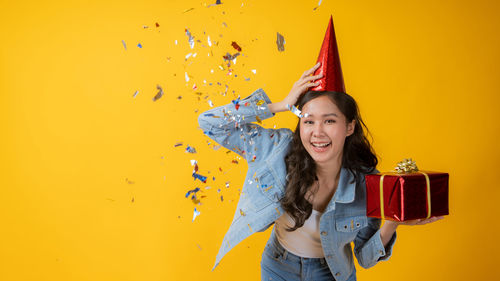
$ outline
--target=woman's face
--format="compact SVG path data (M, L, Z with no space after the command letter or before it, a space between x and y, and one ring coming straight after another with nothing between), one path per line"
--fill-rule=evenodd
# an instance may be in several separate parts
M342 156L343 148L346 137L352 134L355 126L354 121L347 123L346 118L331 99L326 96L322 96L309 101L302 107L302 112L306 117L300 119L300 134L302 143L309 155L314 159L317 164L325 164L336 160Z

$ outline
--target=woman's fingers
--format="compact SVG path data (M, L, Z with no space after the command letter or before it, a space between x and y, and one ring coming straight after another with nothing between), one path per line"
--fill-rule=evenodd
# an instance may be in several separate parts
M316 82L312 83L307 83L301 86L302 91L300 92L305 92L308 88L318 86L319 84L319 82Z
M419 219L407 221L402 224L409 225L422 225L434 222L440 220L444 218L444 216L440 216L438 217L433 217L426 219Z
M304 78L310 75L319 67L321 63L319 62L310 69L305 71L301 77L302 78Z

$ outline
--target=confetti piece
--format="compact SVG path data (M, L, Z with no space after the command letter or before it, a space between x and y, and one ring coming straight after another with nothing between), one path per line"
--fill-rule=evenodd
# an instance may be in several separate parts
M158 93L153 97L153 101L155 101L159 99L163 96L164 93L162 87L159 85L157 85Z
M257 70L255 69L254 69L250 71L254 74L256 74Z
M192 173L192 177L196 180L197 179L204 183L206 183L207 179L207 177L201 175L196 173Z
M222 195L220 196L221 202L223 202L223 196Z
M185 56L185 60L187 60L190 56L191 58L192 53L190 53Z
M226 188L229 188L229 183L231 182L226 182L225 184Z
M240 98L239 96L236 100L232 100L232 102L235 106L236 110L238 110L240 105L239 106Z
M194 221L198 215L199 216L201 214L195 207L194 209L192 222L194 222Z
M278 50L279 52L283 52L285 50L284 47L285 42L286 44L284 37L279 33L277 33L277 42L276 40Z
M123 47L124 45L125 50L127 50L127 48L126 44L124 40L121 40Z
M236 53L232 55L229 53L225 53L227 54L223 56L223 59L226 61L232 61L237 58L240 54L241 53Z
M287 109L300 118L307 117L307 114L306 116L302 115L300 110L294 106L293 105L291 106L288 104L286 104Z
M194 83L192 89L195 90L199 87L195 86L197 85L195 84Z
M192 153L196 153L196 149L195 148L188 145L186 148L185 152Z
M186 82L189 82L190 79L186 71L185 74L185 78Z
M234 41L233 41L231 45L232 45L232 47L236 49L238 52L241 52L242 50L240 46Z
M143 29L147 29L149 27L147 25L143 25Z
M240 211L241 216L246 216L246 215L241 208Z
M198 167L197 162L196 160L189 160L191 161L191 165L195 167L194 168L193 172L197 172L198 171Z
M136 182L131 181L127 178L126 177L126 182L129 184L133 184Z
M133 98L134 98L138 95L139 91L135 91L134 95L133 93Z
M213 136L214 134L210 131L204 131L203 133L208 136Z
M183 13L186 13L190 11L194 10L194 8L190 8L185 10L184 9Z
M219 150L221 147L221 145L214 145L213 148L215 151Z
M223 25L224 26L227 28L228 27L226 23L225 22L222 23Z
M138 43L137 47L142 48L142 44L140 43Z
M134 203L135 201L134 197L132 197L131 202Z
M238 161L236 160L232 160L232 163L237 164L238 164Z
M207 36L207 41L209 46L211 47L212 45L212 43L210 39L210 36Z
M195 48L194 47L194 39L189 30L187 29L185 29L185 32L188 37L188 41L191 49Z
M160 27L159 23L156 22L155 25L158 29L159 25Z
M174 144L174 147L182 146L184 144L181 142L176 142L178 143Z
M320 4L321 6L322 0L319 0L318 4L314 9L313 7L313 11L317 9L318 7L319 9Z
M175 45L178 45L178 41L176 39L175 41Z
M190 190L186 193L185 198L188 198L191 193L196 194L196 192L200 191L200 188L196 187L198 188L196 188L192 190Z
M208 100L208 103L210 107L213 107L214 105L212 101L210 100Z
M262 122L262 121L259 116L256 116L256 118L257 122L261 124Z

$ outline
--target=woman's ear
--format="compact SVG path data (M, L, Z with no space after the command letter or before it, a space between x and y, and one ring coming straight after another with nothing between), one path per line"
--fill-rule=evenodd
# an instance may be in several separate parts
M345 136L349 136L353 134L354 132L354 131L356 124L356 120L353 120L349 123L347 123L347 135Z

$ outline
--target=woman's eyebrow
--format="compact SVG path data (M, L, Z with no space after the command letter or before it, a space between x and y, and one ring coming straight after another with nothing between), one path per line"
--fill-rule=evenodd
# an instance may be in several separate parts
M339 116L335 113L326 113L328 114L323 114L322 117L333 116L337 117ZM313 115L315 114L309 114L306 116L311 117L315 116Z

